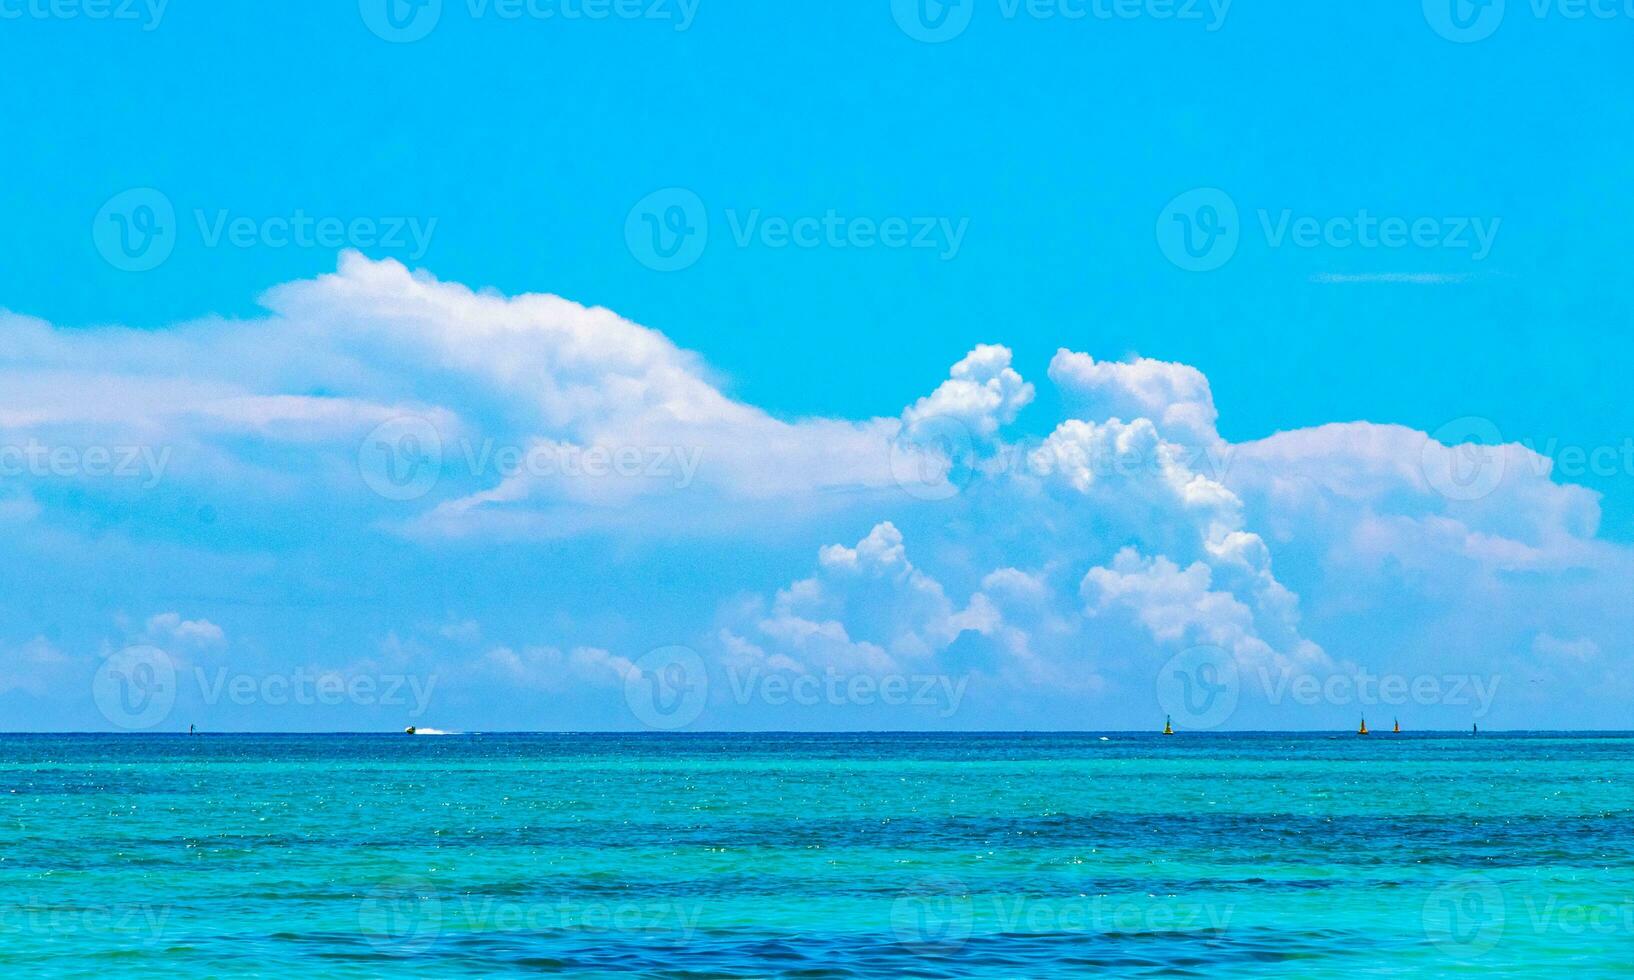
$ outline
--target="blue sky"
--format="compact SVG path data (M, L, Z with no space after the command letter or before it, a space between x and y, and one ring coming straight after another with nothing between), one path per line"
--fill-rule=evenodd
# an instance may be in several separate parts
M1630 197L1629 10L1508 1L1507 9L1256 4L1026 4L972 0L951 8L957 35L926 44L920 7L880 2L789 9L742 3L492 4L445 0L393 42L375 3L276 6L176 1L114 9L0 2L0 56L19 89L0 111L0 305L53 338L25 345L12 318L0 443L170 450L154 485L32 470L0 478L20 555L1 576L0 674L11 727L109 727L90 679L128 646L161 648L184 688L160 725L325 729L393 725L409 712L349 695L336 705L280 705L269 695L199 697L197 670L265 681L309 666L343 676L440 678L425 725L632 728L627 697L603 683L658 646L695 648L718 701L730 634L782 671L974 679L957 713L845 701L792 712L758 694L693 720L704 727L1081 727L1143 725L1162 708L1162 667L1220 624L1157 623L1131 582L1208 569L1193 606L1235 595L1264 649L1225 642L1245 678L1277 656L1314 675L1502 676L1494 720L1559 728L1563 705L1581 706L1585 724L1628 727L1606 679L1629 654L1613 598L1634 532L1633 412L1613 367L1628 362ZM912 407L950 380L951 414L978 461L1045 445L1065 419L1129 423L1146 410L1158 438L1196 451L1356 421L1533 450L1489 497L1424 503L1428 476L1346 505L1291 504L1287 483L1336 481L1330 446L1277 444L1221 476L1242 514L1176 533L1187 508L1036 504L1051 492L980 472L949 503L881 490L869 465L821 467L776 440L849 462L912 434ZM690 354L644 353L642 384L573 409L540 407L533 385L563 362L534 346L602 327L554 309L546 339L445 344L420 328L525 314L473 312L458 285L606 308ZM611 501L553 485L465 506L468 523L423 520L436 506L495 491L496 471L452 464L456 444L534 445L539 438L701 453L696 481ZM428 419L445 447L441 478L424 496L397 502L332 477L378 423ZM812 580L821 594L780 620L842 625L885 653L777 649L778 591ZM1247 693L1225 727L1316 727L1350 718L1355 699L1263 706ZM157 201L172 210L161 262L140 272L118 256L118 224ZM827 580L819 547L856 549L856 564L908 590L876 609ZM1051 613L986 615L1001 568L1048 580ZM438 277L422 311L379 305L407 280L361 261L331 280L348 249ZM1207 539L1217 530L1262 538L1271 564L1234 583ZM1181 364L1206 377L1209 431L1164 421L1150 384L1195 407ZM1109 363L1171 365L1054 381L1061 347ZM674 216L694 231L674 270L641 242ZM1175 235L1213 215L1234 230L1198 260ZM630 352L603 349L578 369L594 388L622 375ZM693 415L685 432L633 414L619 397ZM284 243L297 214L346 229L322 241ZM1358 243L1371 221L1424 230L1405 244ZM1472 710L1445 697L1413 709L1458 728ZM1424 453L1391 443L1375 472L1422 468ZM1026 633L1043 668L1026 671L1006 628ZM1298 617L1254 580L1261 572L1298 597ZM810 246L784 241L779 221L820 227ZM720 464L761 439L763 466ZM919 575L937 584L949 609L928 612ZM1004 345L1009 361L965 357L982 344ZM681 401L649 401L686 371ZM98 411L44 409L84 394ZM1449 554L1449 520L1473 534Z

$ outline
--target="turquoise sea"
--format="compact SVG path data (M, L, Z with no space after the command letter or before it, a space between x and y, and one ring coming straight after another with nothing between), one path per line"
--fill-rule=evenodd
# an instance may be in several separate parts
M1628 976L1634 965L1634 735L1134 735L1061 735L400 735L0 736L0 974L7 976L410 976L897 977L1537 975Z

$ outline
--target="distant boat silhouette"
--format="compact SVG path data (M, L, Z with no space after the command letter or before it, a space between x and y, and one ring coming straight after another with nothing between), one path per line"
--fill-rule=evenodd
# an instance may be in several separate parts
M1399 724L1399 719L1395 719L1394 722L1393 733L1400 733L1401 731Z
M1361 720L1360 726L1357 734L1364 736L1370 734L1365 722L1365 716Z
M1478 735L1478 724L1472 724L1472 735Z
M1174 735L1174 730L1173 732L1170 716L1166 716L1165 725L1162 734L1165 735Z

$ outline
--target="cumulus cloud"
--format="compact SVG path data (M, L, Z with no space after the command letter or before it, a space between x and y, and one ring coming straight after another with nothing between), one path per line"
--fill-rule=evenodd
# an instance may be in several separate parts
M781 658L781 662L818 670L831 668L876 673L904 672L926 664L965 630L985 631L994 625L980 601L957 609L939 582L915 567L908 559L901 532L890 521L878 524L853 547L835 544L819 549L816 574L779 589L766 612L754 618L753 640L728 632L738 651L753 653L755 659Z
M1290 615L1292 604L1260 603L1257 609L1231 592L1216 588L1213 570L1201 560L1182 568L1167 557L1146 557L1129 548L1121 550L1109 565L1090 569L1081 586L1091 616L1118 609L1128 612L1160 643L1176 648L1209 644L1229 651L1244 665L1286 664L1293 659L1317 660L1321 652L1309 642L1298 642L1292 622L1269 623L1276 632L1297 640L1292 650L1278 651L1260 635L1264 619Z
M1086 418L1147 419L1173 441L1197 445L1218 439L1215 429L1217 417L1208 380L1199 370L1186 365L1139 357L1126 362L1097 361L1091 355L1060 349L1049 365L1049 375L1072 407Z
M67 473L27 473L0 485L0 523L35 555L94 554L88 543L152 559L173 595L242 599L233 590L306 589L324 602L373 602L303 569L334 567L371 575L350 560L357 547L387 537L397 560L426 578L486 584L497 608L471 610L514 634L560 636L564 608L595 607L561 645L497 644L471 620L426 627L495 691L564 692L615 687L643 652L632 634L694 642L718 660L778 670L977 673L991 724L1060 723L1091 699L1105 710L1150 711L1153 672L1177 649L1202 642L1229 650L1243 663L1325 670L1344 663L1527 670L1540 664L1618 663L1634 630L1623 594L1634 566L1630 548L1598 538L1598 495L1556 479L1547 457L1465 426L1434 434L1364 421L1325 425L1233 445L1220 437L1208 378L1191 366L1138 356L1115 362L1062 348L1048 366L1066 414L1036 438L1014 432L1036 392L999 343L949 353L950 369L895 415L788 419L733 397L700 356L613 312L546 295L500 296L348 253L335 273L269 290L266 316L240 322L207 319L162 330L62 330L26 317L0 316L0 445L135 446L168 451L163 481L147 485ZM685 611L648 612L654 584L619 587L608 563L640 564L671 538L720 556L716 569L688 568ZM146 622L148 635L184 647L225 643L212 621L169 611ZM399 597L376 617L438 623L415 599ZM293 612L300 635L340 647L353 640ZM205 499L233 508L232 536L211 531ZM422 481L403 494L372 468L383 454L388 476ZM907 471L935 470L934 493L903 479ZM286 570L293 532L305 533L294 570Z
M167 331L55 330L38 321L9 315L0 322L13 342L0 352L0 434L15 442L37 437L50 444L161 446L174 453L166 477L179 485L234 482L261 494L322 499L340 488L367 503L366 436L383 423L399 420L439 472L411 512L393 509L400 525L432 533L505 532L554 536L641 519L643 497L685 497L692 522L737 522L759 505L786 520L795 506L826 510L823 492L879 491L892 485L888 447L899 420L782 420L721 392L698 356L610 311L540 294L503 298L348 252L336 273L275 288L262 298L272 315L250 323L200 321ZM1020 396L978 359L965 372L973 384L994 384L1011 403Z
M903 418L910 427L930 419L942 418L953 419L966 426L976 435L986 437L994 435L999 427L1014 421L1019 412L1034 399L1036 389L1011 367L1012 351L1002 345L980 344L950 369L950 377L929 395L918 400L904 411Z

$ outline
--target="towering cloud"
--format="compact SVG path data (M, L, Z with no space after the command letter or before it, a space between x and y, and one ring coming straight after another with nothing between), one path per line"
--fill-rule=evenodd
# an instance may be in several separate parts
M472 705L509 691L595 692L607 728L628 726L610 697L656 640L693 644L707 664L784 672L938 673L973 679L963 714L941 725L1075 726L1089 713L1111 725L1149 722L1157 673L1177 653L1199 645L1224 650L1246 677L1370 669L1405 674L1489 671L1516 678L1509 707L1524 722L1549 698L1610 706L1628 650L1630 549L1597 539L1598 501L1592 491L1554 480L1547 460L1525 449L1359 421L1288 432L1237 445L1221 439L1208 379L1194 367L1141 357L1117 363L1061 349L1047 368L1065 411L1035 438L1014 430L1036 393L1006 346L979 344L894 417L785 419L729 395L699 356L614 313L551 296L501 297L347 254L336 273L272 289L266 317L243 322L204 320L161 330L63 330L23 316L0 317L0 527L43 577L8 576L13 621L0 627L6 665L92 663L108 645L142 638L116 625L146 612L146 634L190 645L338 663L389 637L393 655L454 672L442 689ZM98 599L60 607L56 617L106 624L100 640L45 644L24 610L57 568L89 570L105 583ZM1237 724L1318 724L1247 690ZM365 583L378 602L357 605L340 631L320 611ZM10 681L0 690L83 701L84 692ZM244 614L257 603L285 610L277 617ZM442 609L417 606L427 590L442 596Z

